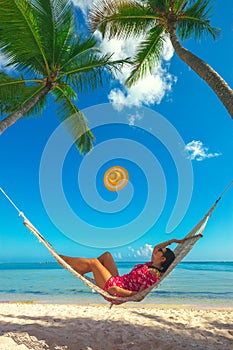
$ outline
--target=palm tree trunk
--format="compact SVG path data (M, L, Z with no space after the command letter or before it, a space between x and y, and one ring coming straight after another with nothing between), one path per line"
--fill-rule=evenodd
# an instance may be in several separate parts
M180 59L193 69L212 89L216 94L227 110L233 119L233 91L230 87L220 75L210 66L205 62L195 55L183 47L179 42L176 35L176 30L175 25L173 22L169 27L170 39L175 50Z
M14 112L1 121L0 122L0 135L9 127L17 121L22 117L34 106L35 106L38 101L47 94L48 94L52 87L52 84L47 84L40 92L27 103L20 109L15 112Z

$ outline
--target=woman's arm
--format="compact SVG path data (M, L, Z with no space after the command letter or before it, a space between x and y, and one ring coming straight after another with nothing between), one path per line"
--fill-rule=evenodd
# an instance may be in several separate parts
M112 286L108 288L107 292L112 295L117 294L118 294L123 297L133 296L134 295L138 293L139 292L127 290L117 286ZM141 292L141 287L140 290Z
M184 243L185 241L185 239L181 239L181 240L173 238L173 239L163 242L159 244L154 247L154 250L156 250L160 248L165 248L169 245L173 243Z

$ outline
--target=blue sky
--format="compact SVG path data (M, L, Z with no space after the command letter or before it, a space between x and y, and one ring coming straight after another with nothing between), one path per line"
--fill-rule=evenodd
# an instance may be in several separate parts
M108 248L117 260L148 260L153 244L173 238L181 238L196 225L232 179L233 127L231 118L211 89L177 57L167 41L162 61L151 76L140 82L131 90L125 89L122 84L127 74L127 68L116 79L112 78L103 88L79 96L78 105L85 113L96 138L95 147L89 155L83 157L78 154L69 137L61 125L52 102L48 105L41 118L22 119L0 136L1 150L0 186L6 191L16 204L49 241L57 251L66 255L91 257L100 254ZM48 252L23 225L15 210L0 193L1 220L0 225L0 262L53 261ZM208 223L204 235L185 260L191 261L220 260L233 261L233 186L221 200ZM213 11L212 25L222 28L222 36L215 42L208 38L199 43L191 40L182 44L208 63L232 86L233 82L232 61L232 14L233 6L231 0L223 1L217 0ZM113 165L120 165L127 169L130 181L126 187L117 194L106 189L103 183L104 172ZM101 46L104 51L114 50L116 58L132 53L136 45L135 40L126 42L102 42ZM85 17L89 6L93 1L75 1L82 32L86 32ZM0 55L0 67L4 66L4 58Z

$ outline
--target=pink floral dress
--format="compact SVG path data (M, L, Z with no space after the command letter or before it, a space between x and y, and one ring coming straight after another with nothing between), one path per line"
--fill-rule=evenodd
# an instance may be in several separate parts
M124 289L138 292L142 285L145 289L154 284L159 280L160 280L160 274L153 275L150 271L149 267L152 265L152 262L148 262L144 264L138 264L134 266L134 267L129 273L122 276L111 276L106 283L103 291L107 291L111 286L117 286ZM115 304L119 304L120 302L105 298L106 300L110 301ZM121 296L116 294L115 294L115 296Z

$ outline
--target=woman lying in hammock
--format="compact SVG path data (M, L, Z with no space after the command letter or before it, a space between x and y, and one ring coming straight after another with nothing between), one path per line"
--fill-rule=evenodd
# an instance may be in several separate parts
M162 274L166 271L175 258L174 252L166 247L173 243L182 243L186 240L171 239L171 240L156 245L153 250L151 261L143 264L135 265L131 272L122 276L119 276L118 270L113 258L109 252L106 252L97 258L79 258L60 255L61 258L66 262L75 270L82 275L92 272L97 286L112 295L123 297L132 296L144 289L145 289L157 282ZM114 303L111 299L110 301Z

